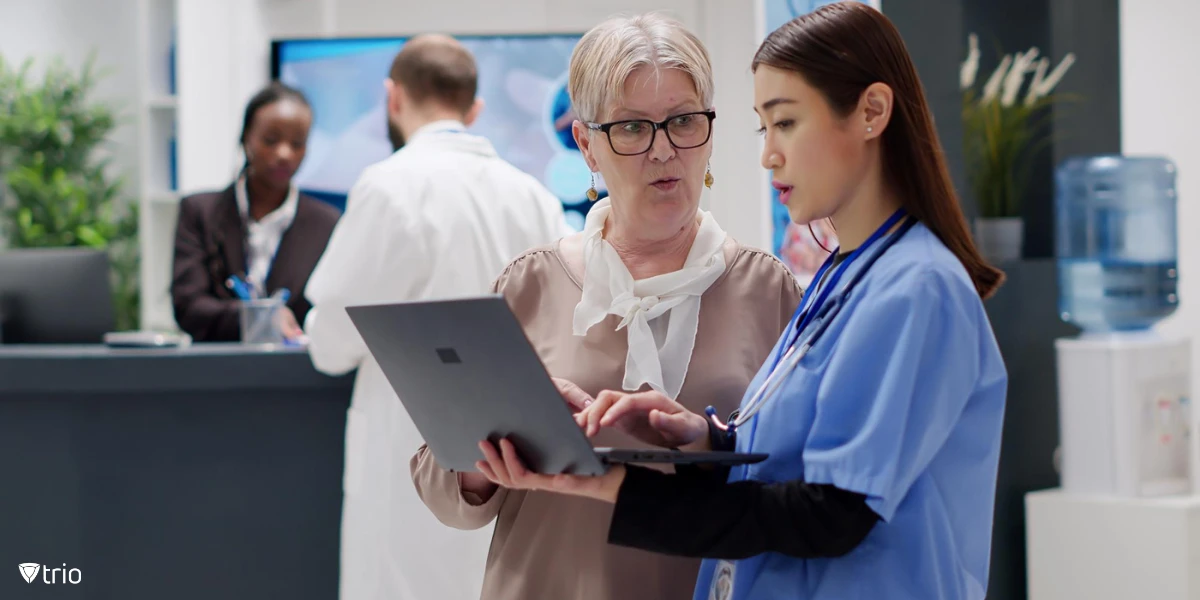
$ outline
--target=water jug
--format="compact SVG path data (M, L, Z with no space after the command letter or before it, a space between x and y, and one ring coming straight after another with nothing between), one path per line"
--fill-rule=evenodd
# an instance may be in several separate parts
M1167 158L1105 155L1068 158L1056 170L1055 215L1060 317L1088 332L1114 332L1146 329L1174 312L1178 303L1177 285L1176 166Z

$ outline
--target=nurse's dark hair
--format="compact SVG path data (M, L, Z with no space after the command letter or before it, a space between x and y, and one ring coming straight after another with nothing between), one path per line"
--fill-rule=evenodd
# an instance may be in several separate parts
M797 73L822 94L837 115L847 116L854 111L867 87L879 81L893 89L893 112L880 138L884 175L907 211L926 225L963 264L980 296L988 299L1004 281L1004 273L987 262L975 247L950 176L921 83L898 29L883 14L861 2L838 2L798 17L771 33L758 48L752 63L752 71L763 65Z
M273 81L254 95L247 104L244 115L242 128L239 141L244 147L258 111L267 106L283 100L293 100L311 109L311 105L305 95L299 90L277 81ZM241 170L245 171L249 164L247 158Z

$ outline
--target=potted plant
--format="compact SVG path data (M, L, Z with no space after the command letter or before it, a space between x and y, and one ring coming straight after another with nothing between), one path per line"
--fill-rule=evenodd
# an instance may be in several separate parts
M118 122L114 109L91 99L96 78L91 58L77 74L57 60L50 64L39 81L31 77L32 59L16 70L0 56L0 238L11 248L81 246L107 249L111 258L116 325L121 330L138 329L139 314L137 224L137 204L123 195L124 179L110 175L109 160L97 154Z
M1045 109L1064 97L1052 93L1076 59L1070 52L1051 71L1049 58L1041 57L1037 48L1002 56L999 65L979 90L975 89L980 56L978 37L970 33L968 55L961 67L962 115L964 127L964 151L968 183L978 207L977 217L974 224L976 243L987 259L999 262L1020 259L1025 227L1021 215L1021 202L1027 190L1034 157L1048 145L1051 114ZM1025 86L1029 73L1033 77Z

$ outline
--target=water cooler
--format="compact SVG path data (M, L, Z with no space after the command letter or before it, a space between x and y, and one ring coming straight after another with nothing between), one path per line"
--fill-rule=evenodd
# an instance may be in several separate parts
M1077 598L1100 600L1138 598L1200 600L1200 497L1197 493L1200 447L1191 403L1190 336L1170 336L1152 328L1178 306L1176 168L1167 158L1108 155L1071 158L1057 168L1055 205L1060 317L1081 328L1078 336L1056 340L1060 444L1061 488L1026 496L1026 540L1030 600Z
M1189 344L1187 339L1165 339L1157 334L1086 335L1056 341L1059 400L1062 490L1071 492L1129 497L1190 494L1193 478L1191 418L1189 407Z
M1056 172L1056 242L1059 277L1059 306L1062 319L1081 327L1081 335L1056 341L1059 399L1062 488L1069 492L1109 494L1131 497L1189 493L1193 487L1190 408L1190 340L1166 336L1152 330L1154 324L1173 313L1177 305L1176 218L1175 166L1164 158L1099 156L1068 159Z

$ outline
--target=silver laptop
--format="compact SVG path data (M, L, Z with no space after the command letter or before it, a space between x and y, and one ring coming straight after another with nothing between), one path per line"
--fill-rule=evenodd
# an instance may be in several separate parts
M728 465L762 462L768 455L731 452L684 452L665 449L628 449L594 448L574 418L512 312L500 294L451 300L386 304L347 307L347 313L439 464L444 468L462 472L476 471L475 462L483 458L477 444L485 438L494 442L508 436L530 470L541 473L599 475L616 463L702 463Z

